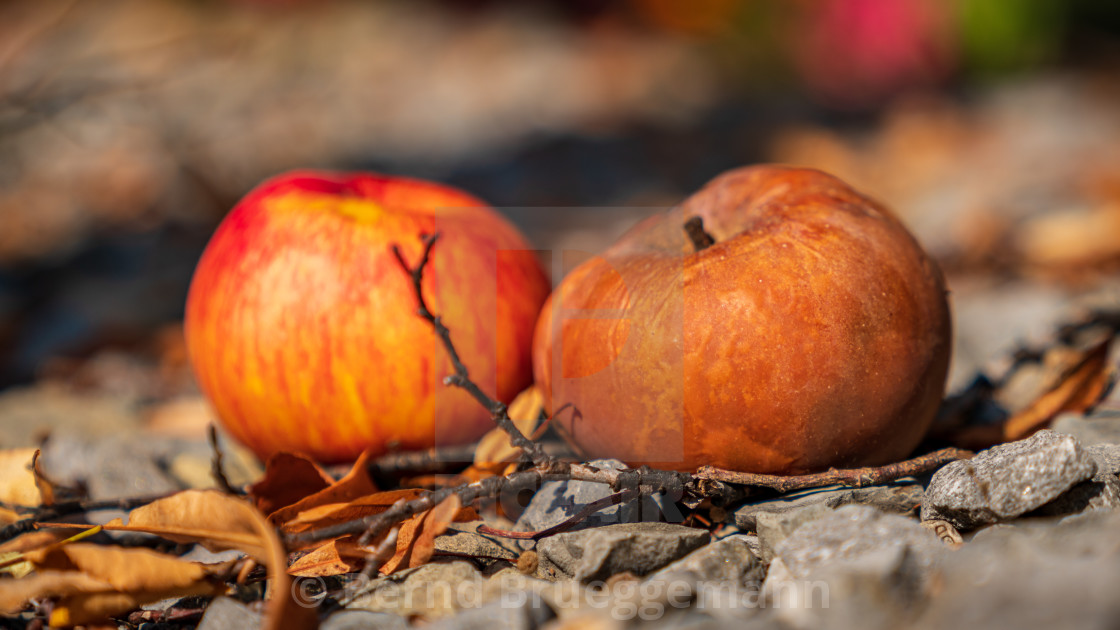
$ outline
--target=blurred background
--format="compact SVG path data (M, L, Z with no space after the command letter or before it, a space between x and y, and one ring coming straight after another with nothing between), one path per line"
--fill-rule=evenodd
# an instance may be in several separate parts
M40 438L42 429L107 434L141 424L174 435L195 435L209 418L186 367L179 324L191 272L210 233L237 199L265 177L296 167L364 169L440 180L467 189L499 207L646 208L671 206L724 170L754 162L775 161L823 168L893 207L948 272L958 335L950 387L958 389L1018 344L1043 337L1078 309L1117 306L1120 253L1120 3L1089 0L399 0L359 2L295 0L6 0L0 11L0 447L20 446ZM519 213L523 228L543 250L573 243L590 251L606 244L640 213L581 211L549 211L547 226Z

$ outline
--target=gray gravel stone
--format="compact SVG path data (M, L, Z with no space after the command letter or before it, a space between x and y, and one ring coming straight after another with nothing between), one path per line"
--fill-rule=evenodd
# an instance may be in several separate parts
M980 525L1017 517L1038 508L1055 499L1075 485L1093 477L1097 469L1096 462L1081 446L1075 438L1044 429L1028 439L996 446L977 454L974 458L950 463L934 475L926 491L921 513L922 520L944 520L963 530L973 529Z
M445 618L423 627L429 630L535 630L556 617L556 613L546 604L538 600L533 604L528 599L515 605L500 601L493 601L479 607L466 609L453 616Z
M693 600L693 608L717 617L740 619L754 617L765 568L752 549L748 535L733 535L710 544L659 570L647 578L642 587L647 592L665 593L666 599L671 592L675 600L668 603L675 605L687 599Z
M772 557L772 547L802 523L827 514L833 508L852 503L871 505L887 513L909 514L922 503L923 487L915 481L901 481L896 483L860 488L837 487L806 490L787 494L780 497L741 506L731 513L730 518L737 527L745 531L759 532L762 545L760 556L767 561Z
M733 582L741 584L760 581L762 569L760 560L753 551L746 535L736 535L711 543L664 567L648 577L648 581L667 579L673 576L687 573L702 581L710 581Z
M912 519L884 513L869 506L848 505L840 507L825 517L806 523L776 546L775 553L794 578L807 578L820 569L857 565L865 565L872 568L893 564L900 557L913 584L923 583L930 577L935 566L937 556L946 550L935 534Z
M518 519L514 528L517 531L540 531L554 526L574 516L589 503L610 496L614 492L605 484L591 482L563 480L547 482L537 491ZM574 530L624 523L665 521L679 524L684 517L673 503L674 498L666 498L658 496L631 501L599 511L575 526ZM619 460L602 459L590 461L590 465L605 469L620 469L626 466Z
M225 596L215 598L207 607L198 626L198 630L227 630L233 628L242 628L246 629L259 628L261 624L261 614L250 610L245 604Z
M537 548L540 562L538 575L547 579L572 578L582 582L603 580L617 573L626 572L639 576L648 574L707 544L711 538L708 532L679 525L664 523L627 523L559 534L542 539Z
M452 524L445 533L435 538L434 544L436 553L454 554L474 557L483 559L488 562L494 559L516 562L521 550L515 548L514 541L484 536L473 531L482 521L468 523L458 523Z
M380 630L406 630L408 626L407 620L400 616L387 613L382 613L365 610L343 610L331 614L320 626L320 630L367 630L373 628Z
M461 561L433 562L372 580L360 593L355 593L351 608L404 616L421 615L427 618L437 618L453 614L467 602L480 602L484 579L472 563Z
M1072 435L1078 439L1082 444L1087 446L1097 444L1120 444L1120 412L1109 410L1098 410L1087 416L1075 413L1065 413L1056 418L1052 424L1052 429L1057 432Z
M846 505L822 518L806 523L777 545L764 587L763 598L783 622L793 627L884 628L903 627L935 583L937 565L947 549L932 532L909 518L885 513L868 506Z
M1120 512L1092 512L1059 521L1018 521L1015 526L999 525L985 528L959 551L946 555L940 564L940 588L929 600L920 618L910 626L923 630L946 628L1007 628L1049 630L1058 628L1114 629L1120 616L1120 600L1116 596L1116 585L1120 583Z
M1098 469L1098 476L1105 474L1117 475L1120 474L1120 444L1098 443L1085 446L1085 449L1096 462Z

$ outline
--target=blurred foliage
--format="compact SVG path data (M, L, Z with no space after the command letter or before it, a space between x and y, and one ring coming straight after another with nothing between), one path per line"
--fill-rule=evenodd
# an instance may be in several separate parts
M961 49L966 69L983 77L1032 68L1044 62L1053 60L1059 51L1066 32L1072 7L1078 3L1061 0L958 0L957 14Z

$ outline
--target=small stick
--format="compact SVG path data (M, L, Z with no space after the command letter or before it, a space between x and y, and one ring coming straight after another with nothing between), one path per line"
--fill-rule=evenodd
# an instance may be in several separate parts
M686 221L683 227L697 253L715 244L715 240L709 233L705 231L702 217L698 216L693 216Z
M831 469L825 472L805 475L791 476L759 474L730 471L708 466L703 467L695 473L696 478L742 485L768 488L782 492L840 484L855 487L879 484L932 471L950 462L971 457L972 452L954 448L946 448L915 458L878 467L869 467L850 469Z
M455 373L445 378L444 383L464 390L489 411L494 422L508 434L512 445L521 448L534 464L538 465L548 462L549 458L544 452L540 445L524 436L510 418L505 404L488 396L470 378L468 369L462 361L450 338L450 331L442 322L440 317L435 315L430 311L423 294L422 287L423 273L430 260L431 250L441 234L437 233L429 235L421 235L424 249L420 260L415 267L410 266L405 260L398 246L394 244L391 249L402 269L410 276L418 304L418 314L431 324L450 358Z
M381 541L365 559L365 565L362 570L362 575L368 578L377 573L380 568L394 556L399 532L399 528L393 528L382 542Z
M58 502L47 508L36 510L33 516L14 522L0 529L0 543L6 542L20 535L34 530L39 522L56 519L68 515L91 511L113 509L127 511L168 496L173 493L164 493L156 495L151 495L121 499L91 501L90 500Z
M239 496L243 493L234 488L228 479L224 471L223 462L223 455L219 446L217 429L213 423L208 424L208 439L213 453L211 463L211 474L220 489L229 494Z

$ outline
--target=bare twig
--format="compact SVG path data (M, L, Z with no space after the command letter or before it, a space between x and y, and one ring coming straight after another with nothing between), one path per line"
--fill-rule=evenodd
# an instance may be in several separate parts
M430 509L451 495L456 493L464 505L479 499L497 497L505 492L528 488L539 488L543 482L551 480L572 480L602 483L617 491L635 489L641 496L664 492L670 500L677 501L687 492L691 491L689 474L647 468L618 470L598 468L587 464L568 462L552 462L546 465L516 472L504 477L498 476L487 478L470 484L427 492L420 498L397 504L382 512L362 518L288 536L288 542L299 545L323 541L340 536L364 532L358 544L367 545L390 527L414 515Z
M212 451L211 474L218 486L225 492L234 495L241 495L245 494L233 487L224 471L223 462L223 455L219 445L217 429L213 423L208 425L208 438Z
M455 386L465 391L489 411L494 422L508 434L512 445L521 448L533 464L538 465L548 462L549 458L540 446L522 434L510 418L505 404L489 396L470 378L468 369L462 361L450 338L450 331L442 322L440 317L431 312L424 297L422 287L423 273L430 259L432 249L439 237L439 232L429 235L421 235L424 249L420 260L415 267L410 266L405 260L398 246L394 244L391 249L401 267L411 278L418 305L418 314L431 324L452 362L454 373L445 379L445 384Z
M702 251L715 244L715 240L704 228L703 219L698 216L693 216L684 223L684 229L696 252Z
M162 494L111 500L89 501L90 500L60 502L35 511L33 516L14 522L0 529L0 544L23 534L34 530L39 522L54 520L69 515L92 511L113 509L127 511L165 497L169 494Z
M362 570L362 576L371 577L387 562L393 557L396 551L396 546L398 538L399 528L393 528L389 533L384 540L381 541L365 559L365 565Z
M711 480L742 485L768 488L782 492L840 484L856 487L885 483L904 477L931 472L952 461L971 458L973 453L955 448L947 448L911 459L878 467L869 467L850 469L832 469L821 473L792 476L757 474L724 470L708 466L702 467L694 476L700 480Z
M370 461L366 467L370 475L374 479L405 475L427 473L435 474L457 472L473 461L476 444L469 444L436 448L423 451L406 451L390 453Z

